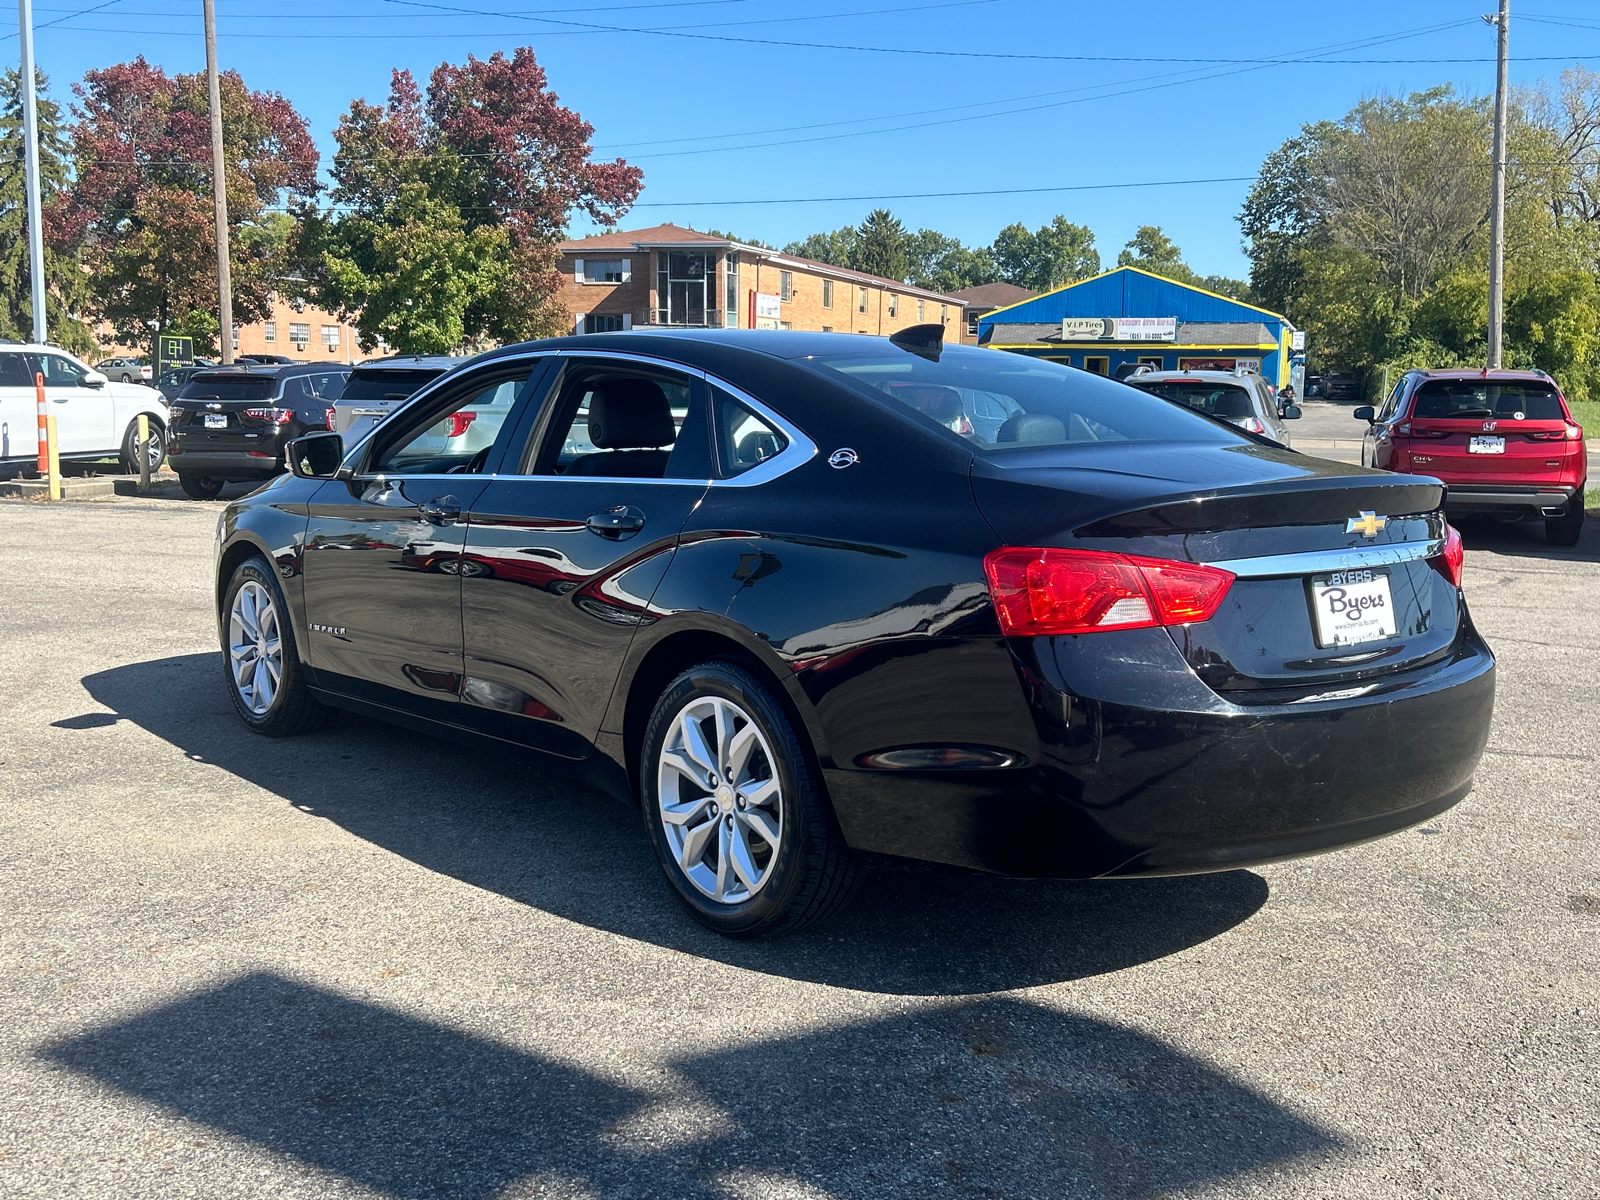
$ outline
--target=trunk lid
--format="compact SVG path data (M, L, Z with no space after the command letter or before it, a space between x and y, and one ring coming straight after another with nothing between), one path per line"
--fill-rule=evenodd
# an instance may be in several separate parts
M1197 675L1216 691L1237 703L1284 703L1422 666L1450 655L1460 631L1459 593L1428 557L1444 539L1443 488L1437 481L1315 459L1276 447L1173 443L1062 447L974 461L972 484L979 509L1006 545L1081 548L1221 565L1238 575L1217 613L1207 622L1167 629ZM1340 645L1313 613L1321 589L1342 587L1346 578L1385 591L1394 633L1378 639Z

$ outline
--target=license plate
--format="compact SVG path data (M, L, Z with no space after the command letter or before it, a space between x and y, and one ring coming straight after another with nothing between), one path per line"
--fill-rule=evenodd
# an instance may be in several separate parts
M1506 442L1504 437L1490 436L1472 436L1468 444L1468 452L1478 454L1501 454L1505 453Z
M1325 647L1349 645L1392 637L1396 628L1388 576L1382 573L1362 569L1334 573L1330 576L1313 578L1310 582L1311 599L1319 646Z
M228 418L226 414L205 414L204 419L204 427L208 429L222 429L227 427Z

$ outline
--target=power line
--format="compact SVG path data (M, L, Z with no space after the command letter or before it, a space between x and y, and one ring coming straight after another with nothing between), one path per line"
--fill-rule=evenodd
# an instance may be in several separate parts
M86 15L106 9L123 2L123 0L104 0L106 1L90 8L69 12L66 16L34 26L34 32L59 25L78 16ZM19 36L16 32L0 36L0 42Z

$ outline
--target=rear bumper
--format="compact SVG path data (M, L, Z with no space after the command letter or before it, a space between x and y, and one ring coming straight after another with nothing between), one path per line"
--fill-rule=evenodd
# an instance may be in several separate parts
M1377 838L1431 818L1468 795L1492 717L1495 677L1493 654L1469 626L1452 660L1385 680L1365 694L1263 708L1232 705L1207 688L1181 663L1174 669L1165 630L1095 636L1124 639L1125 654L1111 653L1089 671L1069 661L1078 648L1040 639L1019 664L1039 735L1037 759L1029 767L986 771L919 773L831 769L825 772L846 839L860 849L945 862L1011 875L1072 878L1185 874L1229 869L1296 857Z
M1582 507L1583 485L1507 486L1469 485L1448 485L1445 502L1447 514L1456 515L1508 515L1549 519L1566 515L1572 511L1574 503Z
M265 448L257 455L243 451L191 450L184 446L180 438L175 447L169 449L168 467L177 472L227 480L249 480L270 478L285 469L277 447Z

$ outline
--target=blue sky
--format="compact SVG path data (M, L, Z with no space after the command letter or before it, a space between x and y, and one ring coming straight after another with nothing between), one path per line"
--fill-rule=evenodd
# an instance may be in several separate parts
M332 150L331 131L352 98L383 99L392 67L409 67L423 82L436 64L531 44L560 98L595 124L597 154L625 157L645 169L646 190L624 227L666 222L722 229L777 244L857 220L872 206L888 207L912 228L932 227L979 245L1015 219L1035 228L1059 212L1092 228L1107 263L1141 223L1161 225L1201 273L1247 274L1234 217L1249 185L1238 181L1054 192L1022 190L1250 177L1266 153L1308 121L1339 116L1364 95L1452 83L1465 92L1492 92L1494 33L1478 16L1492 1L1383 3L1068 5L1036 0L602 0L566 7L554 0L217 0L220 57L253 87L284 92L307 119L325 156ZM85 70L142 55L175 73L203 68L199 3L143 0L36 0L37 57L60 100ZM1531 83L1581 61L1600 70L1600 15L1590 2L1536 0L1536 14L1512 13L1513 83ZM746 204L729 201L909 195L923 198ZM921 194L985 191L1013 194L930 197ZM15 33L2 53L15 61Z

